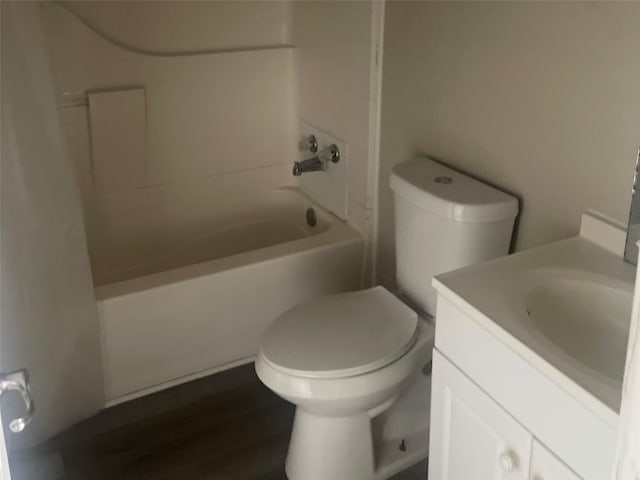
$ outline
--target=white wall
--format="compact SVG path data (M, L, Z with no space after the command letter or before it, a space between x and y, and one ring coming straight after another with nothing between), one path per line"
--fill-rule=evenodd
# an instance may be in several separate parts
M35 399L33 421L20 435L8 433L6 446L12 455L49 438L72 424L97 413L104 404L98 311L93 290L78 193L74 186L73 172L64 147L37 4L33 2L4 2L0 5L2 54L1 63L1 131L2 144L0 156L0 242L2 246L2 267L0 271L0 317L2 322L0 340L0 366L4 373L26 368L29 374L30 396ZM5 421L25 415L25 406L18 395L4 395L2 408ZM12 464L13 478L30 477L25 461L18 461ZM1 469L0 477L10 479L9 470ZM47 477L40 463L42 477ZM35 462L30 470L35 474Z
M108 42L60 5L44 3L42 8L61 111L83 198L90 252L94 268L126 268L132 258L143 260L176 241L197 233L213 215L215 206L293 181L290 171L297 140L293 134L297 124L293 78L293 52L290 48L187 56L157 56L134 53ZM73 6L110 35L118 36L120 42L155 51L211 50L287 43L291 8L284 2L238 4L234 2L90 2ZM86 94L92 90L142 84L146 90L147 158L137 158L145 177L138 188L131 188L130 182L104 189L92 162Z
M152 2L144 1L74 1L63 2L67 7L80 15L110 37L139 50L174 52L223 49L284 44L290 43L291 17L292 3L286 0L200 1L189 0Z
M370 253L373 239L372 225L377 179L377 142L376 119L378 96L376 85L378 67L375 62L376 42L381 39L382 21L382 4L371 1L300 1L293 4L292 38L296 47L296 64L299 118L339 138L348 144L348 221L367 237Z
M386 5L380 170L378 280L385 285L394 286L393 218L392 197L387 181L392 166L418 152L428 154L521 196L523 203L517 249L525 249L576 234L581 212L591 207L625 222L628 213L636 150L640 140L640 2L393 2Z

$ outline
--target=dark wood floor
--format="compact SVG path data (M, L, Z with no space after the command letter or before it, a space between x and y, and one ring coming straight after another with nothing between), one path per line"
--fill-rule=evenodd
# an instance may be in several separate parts
M13 453L10 457L14 480L130 480L205 480L285 480L284 464L294 412L294 407L273 394L257 380L251 364L167 390L105 410L94 417L73 427L51 440L26 452ZM425 479L424 466L418 465L397 479Z

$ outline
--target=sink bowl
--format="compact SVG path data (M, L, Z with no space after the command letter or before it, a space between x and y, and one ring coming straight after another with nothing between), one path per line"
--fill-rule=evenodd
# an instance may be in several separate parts
M622 381L625 363L633 294L631 286L601 278L587 278L573 272L556 272L540 276L528 289L525 298L526 312L536 328L543 336L563 352L584 366L618 383Z

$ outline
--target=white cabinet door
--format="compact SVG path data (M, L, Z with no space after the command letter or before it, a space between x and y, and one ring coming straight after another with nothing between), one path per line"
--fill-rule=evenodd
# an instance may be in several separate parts
M526 430L440 353L434 349L433 362L431 424L429 459L429 480L528 480L533 436Z
M531 480L580 480L582 479L545 447L536 440L534 440L531 459Z

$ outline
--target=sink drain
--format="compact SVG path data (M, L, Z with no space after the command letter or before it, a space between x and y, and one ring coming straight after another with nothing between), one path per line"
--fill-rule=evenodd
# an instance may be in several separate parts
M317 218L316 213L314 209L310 207L306 211L306 218L307 224L311 227L315 227L317 223Z

